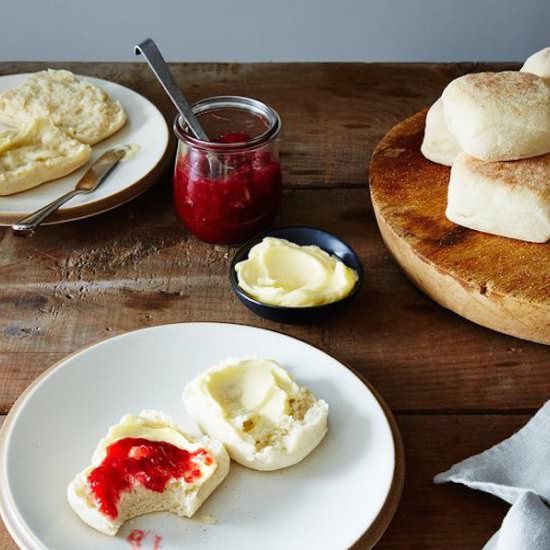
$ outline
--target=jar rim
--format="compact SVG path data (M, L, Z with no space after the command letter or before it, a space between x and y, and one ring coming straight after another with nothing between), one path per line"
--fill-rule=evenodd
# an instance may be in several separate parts
M279 114L270 106L259 100L243 96L214 96L197 101L191 107L195 116L215 109L226 108L241 109L261 116L268 122L268 127L265 131L246 142L226 143L220 143L202 140L191 135L185 131L182 116L178 113L174 119L173 128L175 134L178 139L192 144L196 147L210 150L227 151L234 151L253 148L277 137L281 129L282 124Z

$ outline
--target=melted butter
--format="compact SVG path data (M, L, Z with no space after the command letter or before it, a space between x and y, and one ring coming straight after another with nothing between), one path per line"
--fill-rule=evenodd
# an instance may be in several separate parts
M228 364L222 368L210 373L207 378L205 386L208 394L220 407L228 418L237 417L244 414L262 417L272 423L276 423L289 412L289 394L294 388L294 384L287 372L271 361L256 359L247 359Z
M125 154L120 161L121 162L125 162L131 159L140 151L141 147L139 144L132 144L128 145L125 145L124 148L126 150Z
M203 514L198 517L198 520L202 523L209 525L213 525L217 523L217 519L214 515L210 514Z
M328 254L317 246L301 246L286 240L272 237L266 237L251 249L247 260L240 262L235 266L239 286L252 297L261 302L272 305L291 307L305 307L325 304L337 301L348 295L354 287L358 279L357 273L337 258Z
M70 145L70 140L46 119L29 119L23 127L17 128L6 127L0 133L0 151L2 155L1 162L4 169L14 170L27 164L62 156Z

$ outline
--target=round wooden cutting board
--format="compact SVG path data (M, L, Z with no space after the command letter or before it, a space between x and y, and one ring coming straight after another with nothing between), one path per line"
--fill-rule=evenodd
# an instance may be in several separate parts
M504 333L535 342L550 344L550 243L534 244L473 231L450 222L445 216L447 190L450 168L430 162L420 152L426 111L422 111L395 126L380 142L374 151L369 170L370 191L374 210L381 234L388 248L413 282L439 304L476 323Z

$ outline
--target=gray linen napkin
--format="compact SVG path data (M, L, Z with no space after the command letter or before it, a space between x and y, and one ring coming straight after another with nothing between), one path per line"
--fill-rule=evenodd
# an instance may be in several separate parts
M487 450L452 466L449 470L435 476L434 482L438 484L451 481L498 496L512 505L504 519L500 529L484 546L484 550L550 550L550 509L546 503L550 503L550 401L548 401L524 427L509 438Z

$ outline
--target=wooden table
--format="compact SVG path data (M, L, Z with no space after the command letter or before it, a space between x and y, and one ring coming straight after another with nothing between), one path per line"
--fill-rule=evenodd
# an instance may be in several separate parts
M204 244L191 237L177 219L171 201L170 172L141 198L116 210L88 220L43 228L31 239L14 238L9 229L0 228L0 414L5 415L24 388L47 367L77 349L128 330L165 323L192 321L227 321L276 329L310 342L357 369L379 390L394 411L403 436L408 459L403 499L393 522L377 547L383 549L478 549L498 527L508 507L494 498L456 486L433 486L431 477L457 461L482 450L511 434L550 396L550 348L521 341L478 327L431 302L406 279L381 242L369 200L366 169L374 145L393 125L436 99L447 82L459 75L483 68L473 64L177 64L172 67L193 100L211 95L236 94L258 97L278 109L284 122L282 149L286 189L279 223L316 225L343 236L359 253L366 271L366 287L352 306L337 317L317 326L282 326L256 317L235 300L226 279L232 248ZM171 121L174 111L144 64L69 63L51 65L115 81L131 87L152 100ZM34 71L47 67L36 63L2 63L0 74ZM0 529L0 548L15 548L4 528Z

